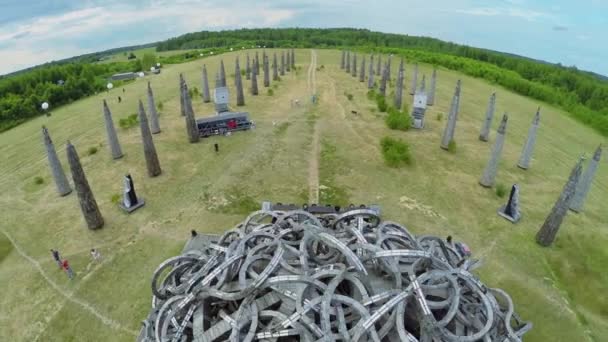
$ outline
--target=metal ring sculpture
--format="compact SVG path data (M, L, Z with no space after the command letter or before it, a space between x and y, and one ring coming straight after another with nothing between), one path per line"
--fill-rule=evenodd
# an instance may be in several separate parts
M168 259L159 266L152 278L153 308L140 333L139 341L284 341L519 341L532 325L521 321L515 313L511 299L504 291L487 287L469 272L480 264L476 261L462 258L456 249L434 236L415 236L400 224L381 220L372 210L356 209L339 215L334 214L317 217L305 211L260 211L252 213L245 221L215 239L188 250L182 255ZM207 238L200 235L190 241Z

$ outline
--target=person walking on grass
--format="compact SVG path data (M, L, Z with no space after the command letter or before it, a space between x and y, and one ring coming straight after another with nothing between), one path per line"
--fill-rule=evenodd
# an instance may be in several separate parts
M101 260L101 256L100 252L97 249L93 248L95 249L91 249L90 253L92 258L93 258L93 261L97 261Z
M66 272L69 279L72 280L74 276L73 272L69 264L67 259L64 259L62 263L62 266L63 268Z
M50 249L53 258L58 265L60 269L62 268L62 264L58 250Z

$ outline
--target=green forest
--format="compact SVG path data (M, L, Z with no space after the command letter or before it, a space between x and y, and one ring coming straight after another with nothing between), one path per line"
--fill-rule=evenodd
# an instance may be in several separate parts
M157 51L188 49L199 49L260 46L273 47L325 48L350 49L365 52L391 53L405 57L410 62L424 62L460 71L471 76L482 78L505 87L520 94L564 108L578 120L592 127L602 134L608 137L608 81L600 76L571 67L547 63L509 54L451 43L432 38L374 32L362 29L339 28L333 29L314 29L287 28L283 29L243 29L217 32L205 31L183 35L156 44ZM35 68L28 71L0 79L0 131L8 129L34 116L42 114L40 103L47 100L55 107L104 90L106 80L112 73L143 70L140 59L129 63L92 64L89 58L80 60L72 58L69 62L52 64ZM194 58L197 54L185 53L168 58L164 63L180 63ZM57 84L60 80L64 81L63 85Z

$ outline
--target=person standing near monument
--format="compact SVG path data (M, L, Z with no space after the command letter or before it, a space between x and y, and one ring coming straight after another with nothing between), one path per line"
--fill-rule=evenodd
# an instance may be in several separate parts
M73 272L71 268L67 259L64 259L62 263L62 267L66 272L69 279L72 280L74 276Z
M57 250L51 249L50 250L52 254L53 258L58 265L60 269L62 268L62 264L59 253Z
M215 152L218 153L219 153L219 145L220 144L216 143L214 145Z
M101 256L100 252L96 249L95 248L90 250L92 251L90 252L91 256L93 259L93 261L99 261L101 260Z

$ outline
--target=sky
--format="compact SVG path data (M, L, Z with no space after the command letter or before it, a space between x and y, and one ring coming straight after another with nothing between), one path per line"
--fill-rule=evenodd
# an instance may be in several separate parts
M0 75L54 60L130 45L138 45L162 40L193 31L259 27L348 27L365 28L376 31L432 37L467 45L512 53L608 75L608 0L405 0L267 0L222 0L0 0Z

